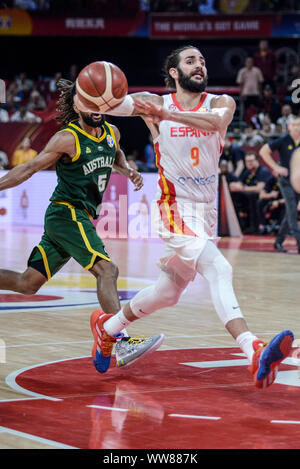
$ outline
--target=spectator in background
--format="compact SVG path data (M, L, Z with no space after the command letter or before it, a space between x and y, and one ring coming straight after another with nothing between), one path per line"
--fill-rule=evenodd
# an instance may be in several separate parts
M9 122L9 115L6 109L3 108L1 104L0 105L0 122Z
M41 118L28 110L26 106L22 106L19 111L16 111L11 117L11 122L21 122L34 123L38 123L42 122Z
M300 199L300 195L295 192L290 180L290 161L295 150L300 147L300 116L292 118L288 125L288 133L273 141L264 145L260 150L260 155L268 165L279 177L279 184L281 192L285 200L286 213L283 219L273 248L281 252L286 252L283 244L286 237L289 233L296 239L299 254L300 252L300 230L298 224L298 214L297 207ZM274 150L279 152L279 164L274 160L273 155Z
M33 0L14 0L14 4L15 8L19 8L25 10L37 10L37 5L35 1Z
M131 152L129 152L129 153L126 157L128 163L131 168L135 170L139 170L137 163L138 157L138 150L135 150L135 149Z
M16 82L17 81L13 81L8 88L7 93L7 106L9 110L15 110L19 108L21 103L24 98L24 92L20 91Z
M214 6L215 2L215 0L203 0L205 1L200 1L198 7L198 11L199 13L204 15L217 14L217 11Z
M277 135L276 132L276 126L275 124L271 122L270 116L267 114L266 114L262 116L262 128L259 132L259 133L263 138L265 140L269 138L274 137Z
M262 95L262 84L264 80L262 73L258 67L254 66L254 62L252 57L247 57L245 63L245 67L239 70L236 81L240 88L240 94L242 109L242 117L245 109L249 106L252 105L259 107L260 100Z
M47 106L46 101L39 91L35 88L34 88L30 95L27 106L28 111L38 111L45 110Z
M259 221L258 222L257 202L259 195L264 188L267 181L270 179L271 175L270 171L266 167L260 166L258 156L255 152L246 152L245 159L245 165L246 167L239 179L238 183L231 187L231 191L238 192L239 194L239 210L248 214L248 225L244 233L251 234L257 233Z
M282 107L281 114L281 118L280 116L277 120L277 124L281 125L282 131L282 133L284 133L288 132L288 125L292 118L296 117L293 115L291 106L288 104L284 104Z
M259 113L265 113L269 114L270 117L272 122L275 123L280 116L281 114L281 106L279 101L275 95L274 96L273 88L269 85L267 84L263 89L262 99L259 106Z
M7 168L8 166L8 162L9 164L7 155L0 147L0 169L2 170Z
M223 151L220 158L222 160L226 160L228 163L228 167L229 171L234 173L236 177L239 177L244 169L244 160L245 152L242 147L233 141L233 140L226 136L224 144Z
M259 234L269 234L274 231L278 232L279 226L283 218L285 209L285 204L284 199L281 194L279 185L278 178L272 175L265 185L264 189L260 192L259 197L257 208L258 212L259 226Z
M258 51L254 55L254 65L260 69L262 73L263 77L264 85L268 84L272 87L275 93L276 87L275 89L275 84L277 77L277 67L278 67L276 55L270 48L267 40L261 40L259 43L259 47Z
M25 137L21 143L20 148L15 151L12 158L12 166L17 166L32 160L33 159L37 156L37 151L31 148L31 140L29 137Z
M24 72L22 72L16 77L15 82L18 88L18 91L24 92L28 92L32 89L34 84L33 80L32 80L28 78L26 73Z
M245 146L254 147L260 145L264 143L264 141L263 137L259 134L259 130L252 127L254 126L251 125L247 125L243 131L239 142L241 146Z
M67 77L67 79L73 82L75 82L77 78L79 71L78 73L78 68L77 64L72 64L70 67Z
M158 171L156 165L156 156L155 151L153 145L153 139L151 133L149 136L149 142L145 147L144 154L145 152L146 165L147 171L152 172L156 172Z
M57 81L61 78L62 78L62 74L61 72L57 72L51 80L50 79L49 86L49 91L52 93L54 93L58 91L57 85Z
M295 85L293 85L294 81L295 80L300 79L300 64L294 64L291 68L291 70L288 78L287 87L287 91L291 93L295 87Z

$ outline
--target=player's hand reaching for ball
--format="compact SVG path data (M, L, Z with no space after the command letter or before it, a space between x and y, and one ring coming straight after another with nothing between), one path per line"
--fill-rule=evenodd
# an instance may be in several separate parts
M157 124L161 121L164 120L168 120L168 110L163 107L163 106L155 104L154 102L150 101L143 101L137 98L134 98L134 103L136 114L139 114L143 116L152 122L152 123Z
M135 186L134 192L140 190L143 186L143 178L141 174L137 171L134 169L130 169L129 172L129 178L131 181Z

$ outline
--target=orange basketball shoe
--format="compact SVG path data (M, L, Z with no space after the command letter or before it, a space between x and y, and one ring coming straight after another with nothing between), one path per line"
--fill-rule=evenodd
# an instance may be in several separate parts
M92 351L93 362L96 369L98 371L101 373L105 373L108 369L110 365L112 350L114 345L117 340L122 338L124 335L123 333L113 336L108 335L104 329L103 324L107 320L114 315L110 314L106 314L101 310L95 310L92 314L90 318L90 324L91 328L94 338L94 343Z
M254 383L257 388L265 388L271 385L275 381L280 363L289 355L294 338L293 333L289 330L284 330L273 338L269 344L264 343L258 339L253 342L254 353L251 366L249 368L250 372L254 375Z

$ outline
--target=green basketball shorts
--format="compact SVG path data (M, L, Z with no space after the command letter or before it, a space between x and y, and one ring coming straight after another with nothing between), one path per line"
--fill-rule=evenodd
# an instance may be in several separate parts
M85 210L76 208L68 202L52 202L49 206L45 214L45 218L44 233L39 244L35 246L28 260L28 266L34 268L42 273L48 280L66 264L70 258L74 258L84 269L88 270L92 268L96 261L103 258L107 261L111 261L106 251L102 241L97 234L96 230L90 220L90 216Z

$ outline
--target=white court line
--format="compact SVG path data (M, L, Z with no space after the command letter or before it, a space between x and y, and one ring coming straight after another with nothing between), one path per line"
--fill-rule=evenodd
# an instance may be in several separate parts
M22 387L16 383L16 379L18 375L26 371L36 368L51 364L56 363L84 358L87 357L76 357L72 358L57 360L50 362L41 363L36 365L32 365L15 371L9 374L6 378L6 384L11 388L16 391L30 396L36 398L44 399L54 401L61 401L62 399L52 397L34 392Z
M271 423L292 424L300 424L300 421L296 421L282 420L271 420Z
M93 340L71 341L49 342L23 344L7 345L0 345L0 349L4 348L7 349L14 348L29 347L27 346L34 347L42 346L57 345L69 345L78 344L91 343L94 341ZM210 337L229 337L227 333L222 334L209 334L193 335L171 336L165 336L165 340L169 340L187 338L192 339L197 338L204 339ZM232 345L223 346L219 346L195 347L198 348L235 348L234 342ZM258 336L276 334L276 332L268 332L264 333L257 333ZM172 348L169 350L177 350Z
M83 341L68 341L52 342L34 343L24 344L10 345L0 346L0 350L2 348L7 349L12 348L31 347L45 346L54 345L62 345L86 343L91 343L94 341L92 340L85 340Z
M29 439L39 443L55 446L56 448L65 449L77 449L79 448L63 444L55 441L42 438L37 436L22 432L18 431L5 427L0 426L0 433L8 433L17 436Z
M219 420L222 418L220 417L204 416L194 415L176 414L170 414L167 416L172 417L187 418L198 419L215 420Z
M115 411L128 412L129 409L119 408L113 407L109 407L97 405L87 405L89 406L85 406L91 408L102 409L106 410Z

